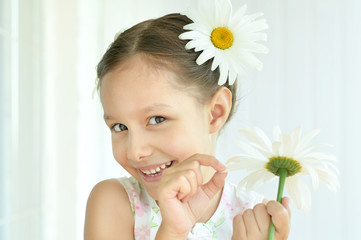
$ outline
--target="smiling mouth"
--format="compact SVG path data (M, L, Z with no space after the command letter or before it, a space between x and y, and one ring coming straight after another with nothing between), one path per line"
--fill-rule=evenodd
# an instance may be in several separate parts
M166 163L154 168L144 169L139 169L144 175L150 177L154 177L160 175L163 171L165 169L171 167L174 161L170 161Z

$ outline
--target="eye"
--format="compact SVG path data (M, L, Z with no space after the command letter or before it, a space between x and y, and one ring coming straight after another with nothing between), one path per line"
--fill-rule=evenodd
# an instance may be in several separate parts
M125 125L117 123L118 124L114 124L112 127L112 130L116 131L114 132L119 132L127 130L127 127Z
M166 120L164 117L160 116L153 116L155 117L151 117L149 121L149 124L153 125L158 124Z

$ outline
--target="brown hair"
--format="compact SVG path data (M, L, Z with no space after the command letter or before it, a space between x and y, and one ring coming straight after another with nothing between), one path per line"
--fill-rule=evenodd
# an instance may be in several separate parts
M180 14L170 14L160 18L148 20L140 23L121 33L110 46L102 58L97 67L97 76L99 81L97 87L98 91L100 89L101 81L105 74L117 67L128 58L137 54L143 54L153 62L175 72L179 79L177 85L190 90L197 99L204 103L212 97L221 86L218 85L219 73L219 69L211 71L212 59L201 65L197 65L196 60L201 52L196 52L192 49L188 50L184 48L188 40L179 40L179 35L184 32L183 27L192 22L188 17ZM227 83L222 86L229 88L232 93L232 108L227 122L233 114L236 98L236 84L230 85Z

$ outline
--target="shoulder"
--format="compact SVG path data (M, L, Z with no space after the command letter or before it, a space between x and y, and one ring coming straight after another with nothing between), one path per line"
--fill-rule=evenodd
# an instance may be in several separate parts
M133 232L134 222L131 207L128 196L123 186L115 179L108 179L110 180L105 180L95 185L89 196L86 210L86 214L84 232L84 240L110 239L133 239Z

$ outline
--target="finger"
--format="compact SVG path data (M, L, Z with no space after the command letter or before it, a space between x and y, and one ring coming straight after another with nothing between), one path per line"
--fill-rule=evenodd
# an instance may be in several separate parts
M276 201L269 201L267 205L267 210L270 215L271 215L273 223L274 223L276 231L277 232L281 233L283 235L287 233L288 234L290 222L290 219L288 211L285 207L278 202Z
M290 199L288 197L284 197L283 199L282 197L282 204L286 209L288 213L289 217L289 219L291 219L291 215L290 206L289 207L290 203Z
M254 213L257 224L260 232L264 233L268 233L269 226L270 224L271 218L267 211L266 205L264 204L257 204L254 208Z
M190 188L188 193L182 196L182 198L178 198L183 202L187 202L190 198L196 194L198 187L199 186L197 180L197 176L196 178L197 173L196 173L192 170L189 170L185 171L183 176L186 178L189 184Z
M197 160L193 159L188 159L184 161L174 165L173 167L167 169L165 169L169 171L165 172L166 171L162 172L167 175L172 176L179 174L184 174L184 171L193 170L195 174L194 178L195 177L196 178L198 186L200 186L203 182L203 178L201 170L200 164Z
M245 224L242 215L238 215L234 217L233 222L233 233L232 240L246 239L247 234Z
M188 169L192 169L196 172L197 182L199 186L203 184L203 176L201 170L201 166L207 166L211 167L217 171L215 172L222 172L226 174L225 169L226 171L226 167L220 162L215 158L213 156L201 154L195 154L181 163L180 164L173 168L172 172L168 172L168 174L174 174L175 172L184 170ZM225 183L222 184L222 179L221 181L222 187ZM217 178L214 180L218 180Z
M214 157L209 155L201 154L196 154L194 155L185 161L192 161L197 160L201 166L209 166L213 168L218 172L221 172L226 170L226 168L224 164L219 161Z
M213 176L208 182L201 186L202 189L209 199L212 199L223 187L225 183L225 179L227 175L227 173L225 172L216 172Z
M177 192L177 199L182 200L187 195L191 192L191 184L187 177L183 175L179 175L173 183L172 185L174 186L173 190Z
M257 236L257 238L260 231L259 231L255 216L254 217L254 213L252 209L248 209L242 214L246 229L247 233L247 237L253 239Z

